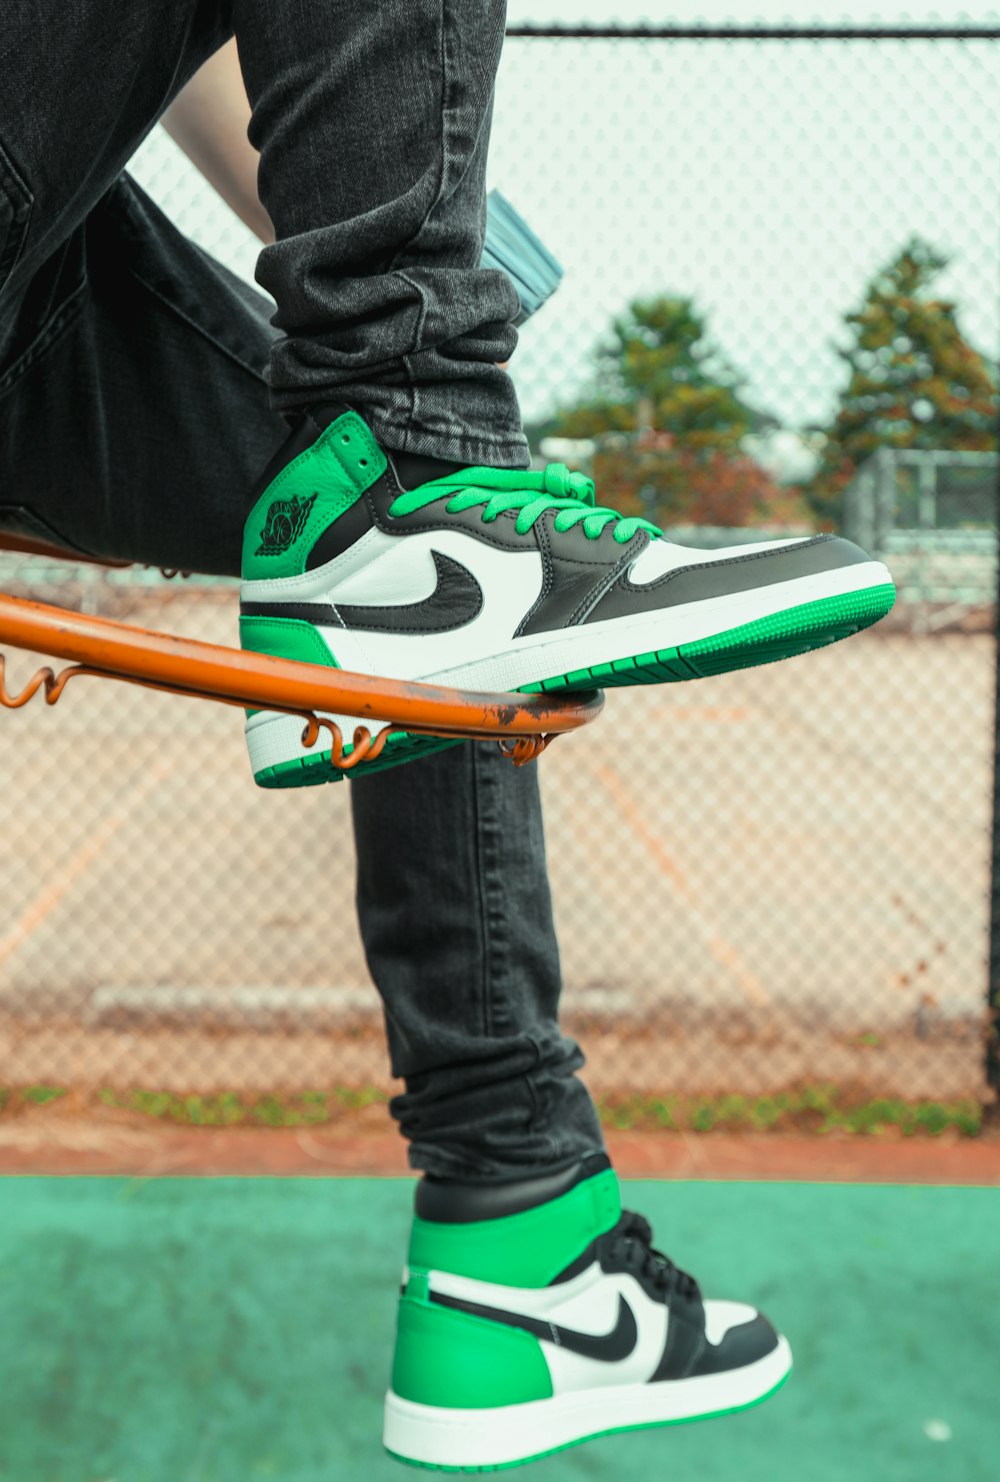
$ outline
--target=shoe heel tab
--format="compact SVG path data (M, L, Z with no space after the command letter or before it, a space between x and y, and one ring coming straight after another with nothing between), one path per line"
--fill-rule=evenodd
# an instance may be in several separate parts
M279 579L301 575L320 536L356 503L384 475L388 461L365 422L356 412L347 411L320 431L297 453L300 442L309 437L308 417L293 432L276 458L285 460L257 498L245 524L241 571L244 581Z
M383 475L388 465L386 454L379 445L369 427L358 413L349 410L330 423L315 440L312 451L332 454L348 478L360 492Z

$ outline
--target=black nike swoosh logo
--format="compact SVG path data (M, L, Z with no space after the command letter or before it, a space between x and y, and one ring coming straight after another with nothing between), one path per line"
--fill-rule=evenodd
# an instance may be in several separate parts
M483 590L471 571L459 562L432 549L437 581L435 589L430 596L416 603L400 605L368 605L280 602L242 602L240 611L242 616L297 618L313 624L387 633L405 633L413 635L440 634L458 629L473 621L483 609Z
M621 1362L634 1351L638 1338L638 1330L634 1312L620 1293L616 1324L609 1333L597 1335L578 1331L527 1315L494 1308L431 1291L429 1295L432 1302L523 1330L567 1350L600 1362Z

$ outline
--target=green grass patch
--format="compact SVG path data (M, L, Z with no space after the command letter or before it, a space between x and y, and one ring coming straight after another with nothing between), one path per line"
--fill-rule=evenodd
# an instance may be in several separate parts
M63 1087L56 1087L44 1085L35 1085L22 1090L20 1094L25 1102L37 1105L43 1105L67 1095L67 1089Z
M866 1135L937 1136L947 1132L974 1137L982 1128L983 1107L972 1097L946 1101L928 1100L911 1101L896 1097L861 1098L847 1094L835 1085L822 1083L761 1096L729 1094L713 1096L679 1094L660 1097L645 1095L608 1095L597 1098L598 1109L604 1126L618 1130L672 1130L705 1133L713 1131L742 1132L782 1131L820 1135L836 1132Z
M830 1084L813 1084L765 1095L611 1094L596 1098L602 1125L613 1130L710 1132L782 1132L817 1135L844 1133L866 1136L977 1136L983 1127L983 1106L974 1099L911 1101L896 1097L863 1098ZM136 1088L123 1090L108 1087L74 1101L83 1114L93 1105L175 1125L212 1127L253 1126L288 1128L350 1122L371 1106L384 1106L389 1096L377 1086L365 1085L258 1095L230 1092L205 1095ZM69 1095L66 1087L38 1085L20 1088L0 1087L0 1118L28 1113Z
M278 1128L323 1125L342 1120L344 1116L374 1104L384 1104L388 1098L384 1092L372 1085L358 1088L337 1086L329 1090L307 1090L296 1093L253 1096L230 1092L213 1095L179 1095L174 1093L137 1089L121 1092L104 1088L97 1097L102 1104L180 1125L195 1126L266 1126Z

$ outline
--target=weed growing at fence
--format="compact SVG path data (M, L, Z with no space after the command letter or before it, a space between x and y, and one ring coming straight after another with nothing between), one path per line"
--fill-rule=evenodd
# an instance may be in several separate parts
M975 1099L910 1101L893 1097L861 1099L830 1083L757 1096L727 1094L714 1096L609 1094L596 1099L603 1126L616 1130L708 1132L780 1132L816 1135L830 1134L928 1136L946 1134L974 1137L982 1130L983 1108ZM73 1109L85 1114L104 1108L113 1114L130 1114L175 1125L202 1127L260 1126L286 1128L356 1122L359 1112L387 1103L387 1092L370 1085L253 1096L232 1092L204 1095L141 1089L122 1091L104 1087L91 1098L72 1097ZM0 1118L27 1114L70 1095L66 1088L38 1085L18 1088L0 1088Z

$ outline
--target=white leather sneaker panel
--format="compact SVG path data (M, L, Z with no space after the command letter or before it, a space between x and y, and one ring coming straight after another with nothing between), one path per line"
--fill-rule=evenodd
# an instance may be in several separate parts
M437 574L432 554L432 546L421 538L407 537L402 539L376 530L369 532L379 538L367 547L368 560L344 576L333 572L327 592L333 602L378 606L402 606L427 600L433 595L437 584Z
M638 1330L635 1346L627 1357L610 1362L586 1357L543 1337L539 1338L556 1393L592 1387L596 1383L646 1382L656 1370L665 1348L669 1311L664 1303L651 1300L634 1277L624 1273L604 1273L596 1262L572 1280L543 1288L508 1287L436 1271L429 1272L431 1290L506 1312L519 1313L599 1338L611 1334L617 1326L622 1296L631 1310Z
M812 537L801 539L779 539L713 549L695 549L676 544L666 540L654 539L639 555L629 570L629 580L636 585L648 584L669 572L701 564L706 564L782 548L789 548L807 543Z
M393 1455L435 1467L479 1470L529 1460L606 1431L661 1424L744 1408L766 1397L785 1379L793 1363L788 1342L781 1337L775 1350L756 1362L724 1373L653 1384L614 1384L594 1373L592 1387L543 1400L476 1410L423 1405L401 1398L390 1390L386 1397L384 1443ZM627 1477L633 1469L619 1465L618 1472ZM670 1477L670 1467L658 1468Z
M299 602L323 600L332 584L346 579L355 571L364 567L372 559L373 549L383 541L393 539L373 526L355 543L332 560L297 576L271 579L246 580L241 583L241 599L248 602L290 601Z
M430 1286L435 1291L464 1300L515 1311L540 1318L556 1320L552 1314L582 1301L585 1308L589 1307L592 1292L600 1287L606 1278L596 1260L582 1272L568 1281L536 1288L503 1285L436 1270L429 1271ZM601 1328L602 1317L595 1318L594 1332L603 1331L614 1325L617 1314L617 1297L608 1298L605 1328Z
M709 1300L704 1303L706 1337L710 1343L717 1346L730 1328L743 1325L753 1320L757 1315L756 1309L748 1305L734 1302Z
M330 750L332 740L328 731L322 730L313 748L306 748L302 741L305 722L298 717L270 711L257 713L248 718L245 729L253 771L258 771L299 758L319 755ZM337 723L346 744L353 743L355 732L361 726L365 726L374 739L389 722L368 721L342 715L332 715L328 717Z
M543 578L542 558L538 550L513 553L488 546L457 531L432 531L395 539L399 541L403 560L415 561L421 569L434 550L464 565L476 579L483 592L483 606L476 618L451 632L425 634L382 633L358 626L347 629L321 629L343 669L359 669L393 678L418 678L481 659L482 654L507 651L522 617L539 596ZM348 601L341 586L334 585L325 592L331 601ZM350 606L360 606L352 592Z
M476 689L507 690L556 674L634 654L696 640L802 603L858 590L892 579L881 563L859 563L849 567L751 590L732 597L709 599L663 610L521 638L475 665L423 671L428 679L444 684Z
M669 1316L667 1306L648 1297L634 1277L618 1273L604 1276L603 1285L608 1289L605 1295L614 1297L614 1311L604 1326L598 1326L592 1317L585 1328L582 1311L578 1321L560 1312L558 1319L561 1325L602 1333L610 1331L617 1319L619 1293L631 1308L638 1330L636 1345L629 1357L613 1362L595 1360L558 1345L540 1341L556 1394L591 1388L597 1383L608 1384L645 1383L651 1378L661 1359L665 1347Z

